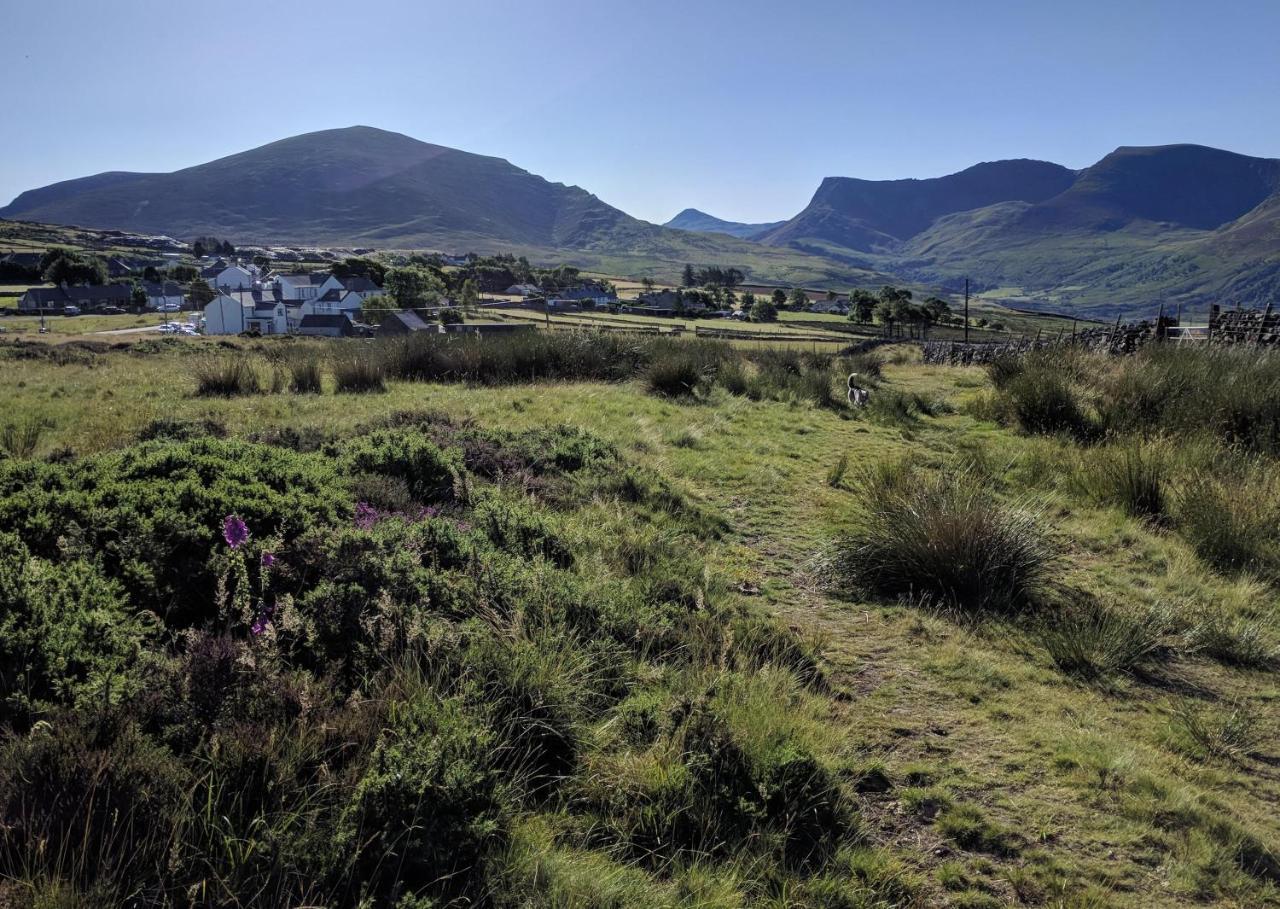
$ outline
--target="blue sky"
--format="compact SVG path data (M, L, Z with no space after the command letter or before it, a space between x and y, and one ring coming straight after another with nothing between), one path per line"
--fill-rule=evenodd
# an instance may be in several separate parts
M109 170L173 170L310 130L365 123L474 152L496 155L553 180L577 184L636 216L661 222L689 205L732 220L775 220L798 212L825 175L880 179L945 174L982 160L1034 156L1081 168L1118 146L1194 142L1280 158L1280 2L1271 0L1057 2L977 0L866 2L855 0L642 0L470 0L451 3L380 0L186 3L141 1L0 0L6 53L0 57L7 139L0 154L0 200L48 182Z

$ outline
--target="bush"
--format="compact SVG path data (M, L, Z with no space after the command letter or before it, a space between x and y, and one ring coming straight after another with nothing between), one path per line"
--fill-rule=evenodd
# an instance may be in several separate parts
M1035 514L1025 508L1002 505L971 475L948 477L911 471L907 477L868 473L856 489L861 503L851 532L836 542L831 562L834 584L849 592L882 597L913 597L939 605L971 610L1017 611L1039 604L1054 585L1059 555L1045 535Z
M1046 364L1033 367L1025 367L1021 373L1009 379L1002 390L1009 403L1009 409L1019 427L1025 432L1033 434L1065 434L1081 440L1093 438L1096 434L1094 426L1084 413L1071 386L1071 380Z
M256 368L248 355L240 353L222 355L209 355L195 360L196 396L217 396L228 397L263 393L263 387Z
M461 460L456 453L441 448L421 434L410 430L380 430L359 437L347 444L343 451L343 462L352 474L377 474L401 479L407 484L410 494L420 502L441 501L452 497L456 484L462 476Z
M336 847L350 867L351 904L370 898L385 906L405 896L458 898L474 892L482 876L477 872L488 851L501 845L505 775L499 767L500 742L458 699L440 700L425 690L398 705L343 813L336 834Z

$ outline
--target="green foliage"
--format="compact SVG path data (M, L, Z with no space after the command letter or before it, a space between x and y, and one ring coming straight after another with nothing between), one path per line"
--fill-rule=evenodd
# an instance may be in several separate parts
M387 269L384 278L384 288L402 309L411 309L434 305L446 294L447 288L438 275L426 268L412 265Z
M756 300L748 314L752 321L765 323L770 322L776 322L778 317L778 306L770 299L762 298Z
M98 257L81 253L67 248L52 248L41 258L40 269L42 278L45 282L58 285L105 285L109 279L105 263Z
M80 560L60 565L32 557L17 535L0 533L0 722L24 727L52 706L77 706L97 710L136 693L140 683L135 663L155 628L144 616L130 609L122 585L102 574L91 562Z
M395 707L391 725L383 732L339 822L334 846L349 864L354 895L385 904L404 895L458 897L478 887L477 870L488 851L500 843L506 774L501 771L497 738L457 699L437 700L419 695Z
M462 463L456 453L444 450L419 433L407 430L381 430L354 438L342 451L343 464L352 474L369 473L402 479L416 500L422 502L435 502L451 497L461 475Z
M973 475L945 477L909 469L898 473L867 472L856 488L860 507L854 517L854 529L836 543L831 559L832 579L836 586L854 594L909 598L967 610L1019 611L1039 605L1055 583L1059 555L1040 527L1039 518L1025 507L1004 505Z
M1234 476L1228 467L1220 476L1200 475L1187 482L1179 495L1175 511L1175 520L1179 531L1207 563L1220 570L1233 572L1250 571L1270 576L1280 576L1280 540L1275 533L1280 517L1280 491L1274 475L1267 466L1260 464L1252 467L1237 468Z

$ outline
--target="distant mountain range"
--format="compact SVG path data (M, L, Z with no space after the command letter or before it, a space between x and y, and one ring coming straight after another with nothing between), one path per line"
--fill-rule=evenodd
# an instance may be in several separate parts
M633 218L578 187L549 182L502 159L472 154L370 127L359 126L304 134L173 173L110 172L26 191L0 211L0 218L166 234L181 238L211 235L237 242L432 249L451 252L512 252L543 260L560 260L615 273L675 278L683 263L736 265L755 279L794 282L874 283L889 277L856 266L784 248L770 248L729 237L668 229Z
M828 177L804 210L778 228L754 237L762 244L787 247L897 274L912 280L956 286L965 276L988 288L999 288L1002 298L1042 307L1083 310L1099 315L1165 305L1258 304L1280 297L1280 160L1256 158L1194 145L1121 148L1078 173L1048 162L1013 160L981 164L950 176L923 180L870 181Z
M868 286L898 280L957 287L966 276L996 299L1097 315L1183 304L1266 302L1280 296L1280 162L1192 145L1121 148L1080 172L1039 160L986 162L938 179L880 181L829 176L797 216L774 224L740 224L688 209L662 227L636 219L578 187L549 182L498 158L475 155L365 126L306 134L169 174L110 172L29 190L0 211L1 218L168 234L183 238L211 234L238 242L513 252L618 274L674 278L684 263L734 265L754 280L839 287Z
M745 239L750 239L782 226L784 221L754 224L726 221L692 208L687 208L663 225L670 228L705 233L718 233Z

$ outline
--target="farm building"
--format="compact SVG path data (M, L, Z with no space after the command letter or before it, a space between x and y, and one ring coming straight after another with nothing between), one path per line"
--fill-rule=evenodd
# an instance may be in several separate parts
M349 337L356 333L351 319L344 312L335 314L304 314L297 328L297 334L305 336L340 337Z
M86 285L49 288L29 288L19 300L19 310L26 312L48 312L61 311L68 306L74 306L83 311L90 311L108 306L127 307L131 304L132 288L128 285Z

